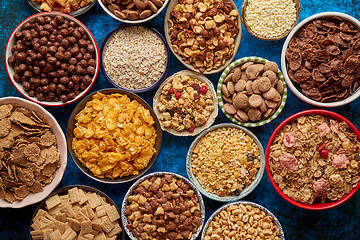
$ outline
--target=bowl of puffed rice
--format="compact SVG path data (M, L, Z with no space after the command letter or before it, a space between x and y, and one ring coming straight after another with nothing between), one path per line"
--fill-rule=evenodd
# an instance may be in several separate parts
M348 120L339 114L330 111L318 109L313 109L300 112L293 115L284 120L275 130L272 134L267 145L266 154L266 170L271 183L278 194L288 202L298 207L313 210L322 210L332 208L345 202L352 197L359 188L360 171L359 167L360 161L360 134L356 127Z
M246 30L253 36L261 40L272 41L279 40L287 36L290 32L295 26L299 18L301 7L299 0L284 0L274 1L252 0L244 0L242 5L241 12L241 20Z

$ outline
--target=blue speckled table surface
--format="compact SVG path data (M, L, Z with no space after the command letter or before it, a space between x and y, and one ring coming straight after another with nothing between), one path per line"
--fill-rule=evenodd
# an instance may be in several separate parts
M281 223L287 240L319 240L323 239L360 240L360 192L356 193L349 201L333 209L321 211L311 211L298 208L283 200L275 191L271 185L266 172L258 187L243 200L251 201L262 205L274 213ZM0 19L0 97L11 96L22 97L10 82L6 72L4 61L4 53L7 40L13 30L24 19L37 12L24 0L0 0L0 7L1 12ZM157 160L149 172L164 171L170 171L186 176L185 163L186 154L194 137L176 137L164 132L162 148ZM28 239L31 217L38 204L36 204L20 209L0 209L0 239ZM69 155L67 168L59 187L75 184L81 184L94 187L106 193L120 206L127 190L133 182L115 185L108 185L94 181L83 174L76 166ZM240 46L235 59L247 56L259 56L275 61L280 65L280 54L284 40L274 41L269 42L260 40L253 37L243 28ZM316 13L328 11L336 11L346 13L360 20L360 0L301 0L302 7L299 21ZM91 30L99 46L111 30L121 24L106 14L98 3L89 11L77 18ZM265 150L270 135L279 123L289 116L300 111L315 108L299 100L293 93L289 92L288 99L283 112L272 122L264 126L251 129L261 141ZM329 110L336 112L346 117L358 128L360 127L359 99L347 105ZM65 132L68 119L77 102L61 107L46 107L55 117ZM113 87L100 72L97 79L90 92L105 88ZM204 197L206 208L206 219L218 208L223 204ZM163 33L163 26L165 10L148 24ZM186 68L172 55L171 60L169 75ZM155 90L139 95L151 105ZM219 110L219 114L214 124L230 122ZM220 74L207 76L215 86ZM242 4L242 0L234 0L240 10Z

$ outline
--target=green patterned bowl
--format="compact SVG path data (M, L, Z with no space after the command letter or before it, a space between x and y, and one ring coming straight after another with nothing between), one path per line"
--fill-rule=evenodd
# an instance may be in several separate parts
M224 70L219 79L217 87L217 95L219 106L222 111L228 119L229 119L233 122L239 125L247 127L256 127L264 125L270 122L276 118L284 108L287 98L287 86L284 77L282 73L279 68L277 74L279 79L282 81L284 90L281 96L280 104L276 107L274 112L265 118L263 118L259 121L254 121L256 122L250 121L242 122L235 118L230 114L225 111L224 106L226 102L223 98L222 88L221 87L225 79L234 67L242 65L247 62L262 63L264 64L270 60L259 57L252 56L250 57L246 57L238 59L233 62Z

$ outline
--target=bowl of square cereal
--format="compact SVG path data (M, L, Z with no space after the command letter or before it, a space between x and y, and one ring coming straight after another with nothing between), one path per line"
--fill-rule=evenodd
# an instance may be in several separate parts
M310 16L298 24L290 33L286 39L283 46L281 56L281 65L286 83L294 94L303 101L316 106L323 107L338 107L349 103L357 99L360 95L359 85L360 81L360 21L346 14L335 12L325 12Z
M159 86L166 77L170 64L170 50L163 36L155 29L150 27L146 27L142 25L132 25L126 24L118 27L111 31L104 40L100 49L101 63L101 69L107 80L115 87L132 92L137 93L149 91Z
M202 240L223 239L264 239L285 240L284 232L280 223L273 213L272 213L267 209L259 204L247 201L238 201L223 205L212 214L205 224L202 233L201 238ZM229 230L222 230L225 228Z
M32 217L30 228L30 239L68 239L112 239L125 240L125 235L123 229L120 212L114 201L104 193L92 187L81 185L70 185L56 190L48 197L39 204Z
M154 112L159 119L162 130L166 131L177 136L195 136L212 125L218 113L217 99L212 82L203 75L189 70L184 70L174 74L166 79L159 87L153 99Z
M248 127L254 127L261 126L270 122L276 118L281 112L285 105L287 98L287 87L282 73L276 63L260 57L245 57L234 61L223 72L219 79L217 87L217 95L220 108L228 119L237 124Z
M202 194L211 199L224 202L235 201L245 197L253 191L261 181L265 168L265 154L261 143L253 133L244 127L233 124L224 123L213 126L200 134L192 143L187 154L186 161L186 169L188 177L192 181Z
M146 239L152 238L155 239L181 239L194 240L200 235L202 227L205 221L205 206L200 193L193 184L186 178L178 174L169 172L156 172L147 175L136 181L129 189L124 198L121 209L121 215L124 227L127 234L131 240Z
M1 178L0 199L0 208L21 208L41 201L49 195L56 187L60 183L67 165L67 144L64 133L56 120L49 112L39 105L25 99L14 97L5 97L0 99L0 157L2 164L0 171Z
M271 183L275 189L285 200L294 205L305 209L316 210L321 210L331 208L342 204L355 194L359 187L360 173L360 133L350 121L338 114L326 110L314 109L297 113L284 120L274 131L269 140L266 151L266 169Z
M170 2L165 15L164 22L164 28L166 40L176 58L186 67L191 70L205 74L213 74L223 71L233 60L239 47L242 33L240 14L233 0L210 0L205 2L200 0L188 1L181 1L175 0Z
M100 182L114 184L127 182L139 177L149 170L156 160L161 148L162 134L159 122L156 116L149 105L140 97L132 93L118 89L104 89L89 95L80 102L73 111L68 122L67 133L68 148L71 156L74 162L81 171L89 177Z

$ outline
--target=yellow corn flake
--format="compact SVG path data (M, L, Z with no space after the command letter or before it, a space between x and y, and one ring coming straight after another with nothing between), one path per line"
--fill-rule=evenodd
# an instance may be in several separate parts
M112 179L126 176L139 174L139 171L145 168L156 151L154 147L156 138L156 132L154 126L154 121L149 110L135 100L131 101L127 95L116 94L106 95L97 93L75 117L76 123L73 131L74 137L72 144L72 148L80 162L85 166L96 176L100 178L108 177Z

